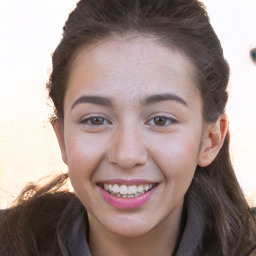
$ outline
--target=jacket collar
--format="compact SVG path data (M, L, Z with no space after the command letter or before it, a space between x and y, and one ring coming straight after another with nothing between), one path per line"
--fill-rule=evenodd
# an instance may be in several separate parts
M87 236L89 227L88 222L87 213L85 209L79 200L76 198L70 202L63 213L58 223L57 228L57 237L61 252L63 256L92 256L87 241Z
M199 209L197 205L193 203L189 200L186 200L184 204L185 222L186 220L184 227L182 235L180 241L179 241L177 250L175 256L199 256L200 254L200 249L202 244L202 240L204 228L204 219L203 210Z
M60 248L63 256L92 256L87 241L88 241L87 236L89 229L88 220L86 210L81 203L76 197L75 199L70 202L63 213L58 223L57 230L57 237ZM188 202L190 200L185 200L184 206L185 222L183 232L180 239L177 244L175 252L172 256L198 256L200 247L202 243L203 229L204 229L203 216L202 211L197 208L195 204Z

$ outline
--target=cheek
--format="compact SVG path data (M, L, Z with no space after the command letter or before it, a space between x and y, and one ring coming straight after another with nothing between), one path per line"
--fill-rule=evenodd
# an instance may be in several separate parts
M163 200L163 207L166 207L166 209L170 209L170 207L178 204L184 197L190 185L194 175L197 164L198 153L200 142L200 136L192 136L188 134L186 136L183 134L176 134L173 136L166 136L162 143L155 144L158 145L151 148L151 156L153 161L157 166L157 167L162 173L164 180L162 188L164 197Z
M104 141L100 139L100 138L93 134L86 134L82 132L70 132L66 137L66 144L68 164L69 171L71 176L79 181L83 182L85 177L89 181L93 175L99 164L104 155L105 149L104 145Z
M154 146L151 154L154 159L155 164L156 163L163 173L167 182L184 182L186 181L190 184L194 174L197 164L198 154L200 142L199 136L189 136L189 134L186 136L174 136L165 139L163 143L158 144L158 146Z
M103 159L105 150L102 139L96 138L91 134L86 134L82 132L72 132L66 135L66 144L68 163L69 177L72 185L76 194L89 212L94 204L93 203L97 199L94 193L90 193L95 189L95 183L93 182L93 178L95 174L99 165Z

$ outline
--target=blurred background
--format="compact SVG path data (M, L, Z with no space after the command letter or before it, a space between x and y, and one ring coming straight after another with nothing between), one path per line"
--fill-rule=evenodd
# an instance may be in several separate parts
M67 167L62 162L57 142L49 121L52 110L47 101L47 92L45 87L51 68L51 55L60 40L64 23L70 12L75 6L77 0L0 0L0 208L8 207L26 184L32 181L36 181L45 176L67 171ZM229 117L231 136L231 148L232 160L240 183L251 205L256 205L256 90L256 66L250 58L249 53L251 49L256 47L256 0L204 0L213 26L222 43L225 56L231 66L230 93L230 98L227 110Z

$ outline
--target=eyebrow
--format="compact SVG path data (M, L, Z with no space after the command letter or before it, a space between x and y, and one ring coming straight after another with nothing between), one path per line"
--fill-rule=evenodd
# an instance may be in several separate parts
M89 103L97 105L106 106L112 108L114 108L114 100L111 99L111 98L100 96L88 96L84 95L80 97L72 104L71 109L71 110L75 108L74 107L80 104L84 104Z
M100 96L92 96L84 95L80 97L71 105L71 111L76 106L80 104L84 104L89 103L97 105L105 106L109 107L113 109L114 108L116 104L115 104L114 100L108 97ZM146 106L151 105L158 102L172 100L170 101L175 101L181 104L182 105L187 107L188 105L184 99L179 96L175 94L169 93L166 93L162 94L157 94L148 96L144 99L140 101L142 106Z
M175 94L171 93L166 93L162 94L159 94L147 96L141 103L144 106L150 105L158 102L172 100L170 101L175 101L186 107L188 106L187 102L181 97Z

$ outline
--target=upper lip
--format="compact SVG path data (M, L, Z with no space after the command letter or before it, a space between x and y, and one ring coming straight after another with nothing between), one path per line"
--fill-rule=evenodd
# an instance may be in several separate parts
M124 178L113 178L111 179L106 179L98 181L97 184L121 184L128 185L145 184L154 184L158 183L158 182L151 180L144 179L138 178L122 179Z

